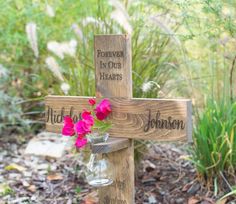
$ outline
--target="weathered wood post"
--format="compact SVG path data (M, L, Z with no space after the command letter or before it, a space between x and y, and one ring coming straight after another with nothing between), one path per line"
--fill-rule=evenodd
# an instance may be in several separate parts
M129 35L96 35L94 41L94 57L96 72L96 97L123 97L131 99L132 97L132 87L131 42ZM113 171L114 181L112 185L100 188L99 191L99 202L102 204L118 203L123 204L134 204L134 157L133 140L130 138L130 146L121 150L108 153L108 158L114 167ZM117 117L114 114L113 117Z

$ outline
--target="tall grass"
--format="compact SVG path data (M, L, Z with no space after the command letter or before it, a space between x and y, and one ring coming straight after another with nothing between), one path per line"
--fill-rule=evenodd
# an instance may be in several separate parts
M202 49L202 53L196 52L197 56L202 55L204 60L196 62L200 65L200 72L196 73L200 76L204 75L207 77L198 77L197 83L199 83L199 90L194 91L195 101L195 115L196 122L194 132L194 137L193 160L201 177L206 179L209 183L213 183L213 180L217 178L222 181L235 179L234 176L236 165L236 134L235 130L236 124L236 104L234 100L234 88L235 50L232 46L232 43L235 42L235 23L232 19L235 14L232 9L236 6L232 1L201 1L196 3L196 7L201 8L192 13L200 12L209 18L199 20L198 26L199 30L204 33L195 36L195 40L200 39L206 40L206 46ZM191 20L197 22L193 15L192 18L188 18L186 23L190 23ZM205 102L200 104L197 100ZM210 25L207 28L206 24Z
M232 102L229 100L222 100L218 102L214 100L209 100L205 109L202 113L199 114L198 121L196 126L194 130L194 136L195 142L193 159L199 173L206 179L210 181L215 177L220 177L220 174L223 172L230 174L234 174L236 166L236 102Z
M64 94L61 85L64 82L70 85L69 95L94 95L93 39L94 34L130 33L132 37L134 95L137 97L157 97L159 89L163 88L169 76L173 77L177 72L174 64L177 62L181 45L180 42L174 34L179 26L179 22L171 22L165 19L172 19L171 13L165 14L166 7L158 5L154 5L148 1L132 3L115 0L104 1L100 0L74 1L72 5L70 0L50 2L26 1L8 2L1 0L1 6L0 11L3 20L0 22L1 28L0 46L1 50L5 50L0 57L2 63L14 71L16 77L22 79L21 94L22 98L32 98L38 95L43 96L47 94ZM74 39L77 43L75 55L64 54L63 58L54 50L66 49L62 46ZM45 60L49 57L53 57L57 63L63 79L57 77L48 67ZM161 86L154 86L147 92L142 91L142 85L149 81L153 81ZM58 43L60 49L49 49L49 44L53 42ZM35 26L35 31L28 36L30 24ZM48 13L48 8L51 8L53 15ZM35 33L37 37L32 36Z

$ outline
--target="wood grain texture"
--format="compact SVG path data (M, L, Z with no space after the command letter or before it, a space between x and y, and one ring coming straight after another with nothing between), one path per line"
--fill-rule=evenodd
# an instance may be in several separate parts
M131 55L131 38L127 35L99 35L95 36L94 43L94 56L96 72L96 97L123 97L132 98L132 78ZM133 204L134 202L135 189L134 186L134 153L133 140L130 139L130 146L124 149L107 154L108 158L110 162L113 166L112 172L114 181L112 185L105 187L99 189L99 204L110 204L114 203L125 204ZM118 66L120 62L120 68L115 69L106 69L105 73L106 72L112 76L118 77L122 76L122 78L116 78L117 80L103 80L99 75L105 69L100 66L101 61L104 63L114 62L118 64ZM123 52L123 57L98 58L97 54L97 50L101 50L105 52L110 52L114 51ZM113 132L112 136L119 137L119 132Z
M125 138L109 138L108 141L100 143L98 143L91 145L92 154L93 153L109 153L121 150L122 149L126 148L130 146L130 140Z
M151 140L164 141L182 141L187 140L191 141L192 128L191 113L191 101L187 99L172 99L168 100L160 99L142 99L114 98L110 98L112 109L112 114L110 115L110 119L113 125L109 132L112 137L123 137L127 138ZM63 96L47 96L45 101L46 107L46 128L48 131L60 133L62 128L62 120L60 123L50 120L55 117L60 117L62 110L64 110L63 115L69 115L72 109L73 111L72 117L77 116L78 119L80 113L86 108L89 109L88 101L89 97ZM181 124L177 125L182 121L184 128L181 130ZM148 131L145 132L145 128L149 127ZM51 112L47 111L52 108ZM53 112L53 115L50 113Z
M114 203L125 204L133 204L135 203L134 198L135 193L134 178L134 155L133 142L131 139L130 142L131 146L127 148L114 152L107 154L104 155L106 159L108 159L112 165L112 171L111 169L113 176L113 184L105 187L99 188L99 204L110 204Z
M96 35L94 39L94 59L96 71L96 96L99 97L103 96L106 97L127 97L132 98L132 79L131 56L131 38L127 35ZM100 65L103 63L106 67ZM110 79L105 76L111 77ZM116 76L121 76L121 78Z

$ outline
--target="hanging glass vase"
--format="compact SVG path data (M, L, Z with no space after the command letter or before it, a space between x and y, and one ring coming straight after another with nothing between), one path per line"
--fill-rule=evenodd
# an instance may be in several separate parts
M86 178L89 185L96 187L106 186L111 184L113 183L112 176L112 169L111 164L106 158L105 160L105 155L99 154L91 154L87 167ZM106 142L109 136L108 132L101 135L97 133L90 133L92 134L88 134L87 137L88 141L93 145L97 143Z

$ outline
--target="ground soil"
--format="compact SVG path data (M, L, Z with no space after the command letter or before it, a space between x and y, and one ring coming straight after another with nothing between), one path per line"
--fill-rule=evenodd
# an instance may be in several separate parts
M11 204L18 203L53 204L70 204L74 203L89 204L93 204L98 203L97 191L89 186L85 183L83 172L85 168L80 156L69 153L60 159L46 158L24 155L24 151L28 141L32 136L16 136L0 137L0 204L7 203ZM138 204L150 204L154 203L167 204L197 204L210 204L215 203L225 192L218 193L217 196L200 181L192 164L186 159L187 155L186 146L179 144L156 144L150 146L149 150L144 156L140 163L136 166L135 201ZM230 202L225 199L219 202L219 204L230 203L235 203L232 197Z

